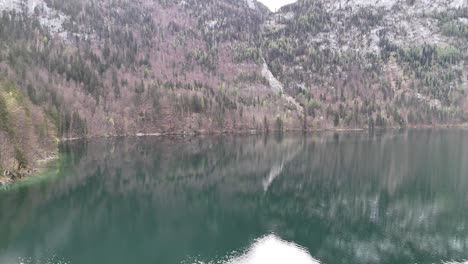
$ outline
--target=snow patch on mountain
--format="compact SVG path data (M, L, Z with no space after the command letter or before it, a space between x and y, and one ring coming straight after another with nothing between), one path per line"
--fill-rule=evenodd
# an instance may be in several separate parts
M272 90L276 93L280 94L286 101L292 105L301 113L304 111L303 107L292 97L284 92L284 87L282 83L276 78L270 70L266 62L264 61L262 68L262 75L268 82Z
M332 0L322 1L326 10L332 15L331 22L335 30L324 30L308 37L307 43L318 45L322 50L332 50L339 53L345 53L350 51L377 54L381 53L380 41L386 39L391 43L403 47L427 44L441 46L448 46L451 42L450 37L443 34L437 19L431 18L430 14L454 8L468 8L468 1L464 0L416 0L412 5L406 0ZM294 18L294 13L285 11L270 16L263 29L271 33L279 32L287 27L287 21ZM344 21L348 21L354 17L362 17L362 13L375 15L376 21L370 24L363 32L362 27L354 26L349 27ZM460 23L464 24L468 23L468 19L461 18Z
M20 0L0 0L0 9L1 11L6 10L21 10Z
M254 1L255 0L245 0L249 8L256 10L256 5Z
M381 7L390 8L399 1L397 0L339 0L334 2L332 1L328 3L329 5L329 9L344 8L348 7L363 6L370 6Z
M282 83L277 80L273 74L269 69L268 65L264 61L262 68L262 76L267 79L270 85L274 92L279 93L283 93L284 89Z
M48 7L44 0L28 0L24 1L20 0L0 0L0 11L8 11L27 12L31 15L37 16L38 19L41 25L45 28L52 34L57 34L63 37L66 37L66 33L63 27L64 23L68 17L62 13L58 11Z
M412 45L416 44L418 45L426 43L427 44L438 45L442 43L448 43L445 36L444 36L435 30L437 27L436 21L431 21L428 19L424 19L412 18L408 20L401 19L398 17L390 17L386 20L388 25L394 25L394 27L389 26L390 29L389 34L389 39L394 43L401 46L406 46L410 44Z
M403 7L409 10L418 12L437 11L442 10L448 8L460 8L468 6L468 2L465 0L415 0L413 4L408 4L406 0L337 0L335 1L329 1L328 6L329 10L351 7L374 7L381 8L390 9L397 6Z

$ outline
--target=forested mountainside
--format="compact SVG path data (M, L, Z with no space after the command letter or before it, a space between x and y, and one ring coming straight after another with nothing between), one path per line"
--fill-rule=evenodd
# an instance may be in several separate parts
M271 90L265 79L261 77L260 30L260 25L269 13L266 7L254 1L225 0L221 1L190 0L186 1L137 1L115 0L111 1L71 0L21 1L0 1L2 12L0 26L0 81L13 83L24 97L26 103L35 107L35 111L44 117L43 121L34 119L38 127L50 124L51 139L73 138L78 137L123 135L143 133L177 133L197 131L232 131L264 128L264 119L269 122L278 115L282 115L288 103ZM0 128L0 139L5 143L0 146L0 154L11 160L10 149L18 149L28 153L32 150L22 148L23 137L11 137L8 131L16 127L4 129L5 123ZM40 153L41 145L33 143L34 152ZM5 113L15 119L10 108L6 108ZM30 160L39 159L41 155L31 155ZM11 168L9 164L2 162L3 167Z
M465 0L391 0L379 1L355 0L341 1L301 0L273 14L261 4L253 0L102 0L0 0L0 81L1 85L0 118L0 167L11 168L12 161L27 164L44 157L44 149L53 149L59 139L80 137L170 133L333 128L352 128L463 123L467 120L467 68L468 8Z
M276 14L271 15L263 26L263 53L273 74L284 84L285 92L294 97L306 110L308 119L320 127L375 127L442 124L466 122L468 107L467 95L468 81L468 1L459 0L384 0L378 1L356 0L334 0L322 1L300 0L295 4L283 8Z
M17 170L27 170L30 166L30 161L34 161L38 159L45 159L54 154L56 147L56 129L55 125L39 106L32 104L12 82L0 81L0 169ZM15 177L17 175L6 175Z

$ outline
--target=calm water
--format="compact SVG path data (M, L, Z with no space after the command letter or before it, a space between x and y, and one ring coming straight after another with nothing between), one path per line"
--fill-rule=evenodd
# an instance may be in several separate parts
M0 192L0 263L68 263L73 264L118 263L224 263L228 264L315 263L462 263L468 259L468 130L398 132L370 136L364 133L277 137L264 138L252 136L179 139L130 139L77 142L62 147L63 157L44 175L27 180Z

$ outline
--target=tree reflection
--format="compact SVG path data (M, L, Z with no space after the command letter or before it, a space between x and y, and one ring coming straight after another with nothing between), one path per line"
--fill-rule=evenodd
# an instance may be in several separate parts
M206 261L235 250L246 248L254 239L271 233L304 246L316 258L326 263L354 262L359 263L420 263L467 259L468 196L466 192L468 168L468 133L454 130L450 131L399 132L370 135L360 133L332 134L327 133L266 139L255 136L223 136L204 138L161 138L98 140L70 143L62 147L63 157L57 169L60 178L30 186L22 186L0 194L0 262L21 256L40 257L50 251L70 258L75 263L126 263L135 261L126 256L129 251L141 261L160 260L166 263L179 263L189 256L199 256Z

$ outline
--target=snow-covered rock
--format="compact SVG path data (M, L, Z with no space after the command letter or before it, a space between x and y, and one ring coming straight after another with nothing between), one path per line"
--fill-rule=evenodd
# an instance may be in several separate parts
M319 44L320 48L341 52L353 51L379 54L381 50L379 43L385 38L391 43L401 47L405 47L425 44L443 46L451 42L450 36L444 35L440 28L439 21L430 15L454 8L468 8L468 1L464 0L417 0L412 4L408 4L406 0L331 0L322 2L326 11L331 15L330 23L333 30L325 30L309 36L307 41L311 44ZM289 19L295 19L295 14L289 11L275 14L265 23L265 28L270 32L278 32L285 28ZM369 24L364 27L358 26L349 26L349 20L356 20L356 17ZM467 19L461 17L460 24L468 24ZM371 23L366 16L375 16Z
M359 7L376 7L381 8L390 9L396 6L404 7L406 10L420 12L429 11L433 11L442 10L448 8L453 8L468 7L468 2L465 0L415 0L413 4L408 4L406 0L337 0L333 1L328 1L328 9L336 9L350 7L354 8Z
M269 84L271 89L276 93L280 94L289 104L294 105L294 106L299 112L303 112L303 107L292 97L284 92L284 88L282 83L276 78L270 70L266 62L264 62L262 68L262 76L267 80Z
M36 15L41 25L48 30L52 34L58 34L66 38L66 33L63 27L63 25L67 18L67 16L60 12L56 10L51 8L46 4L44 0L28 0L24 1L20 0L0 0L0 11L8 11L27 12L31 15Z
M275 93L283 93L283 85L277 80L273 74L269 69L265 61L263 64L262 71L262 76L267 79L270 85L270 86Z
M254 1L255 0L245 0L249 8L256 10L254 9L256 9L256 5Z

